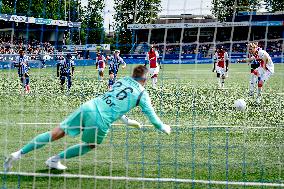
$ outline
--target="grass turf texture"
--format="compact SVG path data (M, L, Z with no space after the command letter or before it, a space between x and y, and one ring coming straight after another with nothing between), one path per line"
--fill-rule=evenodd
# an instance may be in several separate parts
M64 162L68 167L66 174L75 174L109 176L117 176L161 178L176 178L208 180L262 182L284 183L283 161L284 153L283 141L284 135L284 64L275 65L276 72L265 85L262 104L257 106L254 98L248 96L249 67L244 64L233 64L230 68L229 78L225 82L226 90L217 90L216 74L211 72L211 65L164 65L159 76L159 86L157 90L151 88L151 80L147 85L154 107L163 121L170 125L178 125L172 127L173 133L169 136L158 132L152 127L146 127L141 130L120 126L113 126L107 138L96 150L78 158L74 158ZM97 72L94 67L77 67L73 81L72 89L69 95L60 92L59 82L54 68L30 70L31 87L32 93L28 95L19 95L19 82L17 77L16 70L1 70L0 87L1 91L0 102L0 130L1 140L0 151L3 158L12 152L18 149L38 134L49 130L54 127L82 103L97 96L107 90L107 79L102 83L97 80ZM214 185L167 182L122 181L91 179L18 176L12 176L2 175L2 187L7 188L96 188L142 188L193 188L226 188L226 185ZM15 164L12 171L61 174L60 172L47 170L44 163L47 158L80 141L80 137L75 138L67 137L43 148L26 155L22 160ZM128 116L145 124L150 124L141 111L139 107L129 112ZM244 98L247 103L247 108L245 112L236 111L233 106L234 100ZM130 65L124 70L120 70L120 76L130 75L134 66ZM230 186L228 188L260 188L258 187ZM20 123L52 123L50 124L18 124Z

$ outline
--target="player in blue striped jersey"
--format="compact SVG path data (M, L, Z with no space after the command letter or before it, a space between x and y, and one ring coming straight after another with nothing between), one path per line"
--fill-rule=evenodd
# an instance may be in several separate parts
M26 56L24 51L22 50L19 51L19 56L16 57L16 62L14 64L15 67L18 67L18 75L20 79L22 85L25 91L25 93L29 93L30 92L29 77L29 67L28 60L29 60L28 56Z
M57 77L61 78L60 79L61 89L62 91L64 88L65 81L67 78L67 87L68 91L69 91L72 85L72 77L74 74L75 66L73 58L72 60L72 56L69 52L66 57L65 59L61 54L57 59L58 63L57 64Z
M115 51L114 55L108 58L109 60L109 76L111 72L112 74L113 72L114 78L115 81L118 73L118 72L120 64L122 64L122 68L123 70L126 66L126 64L123 59L119 56L120 52L119 50L115 50Z

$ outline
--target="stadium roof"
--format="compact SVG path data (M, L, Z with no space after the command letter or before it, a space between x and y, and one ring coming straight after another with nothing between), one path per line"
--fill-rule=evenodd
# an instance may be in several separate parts
M213 19L213 16L209 15L201 15L185 14L181 14L179 15L161 15L160 14L159 19L189 19L204 18Z
M213 16L209 15L201 15L185 14L181 14L179 15L160 15L156 21L155 20L155 24L159 24L174 23L200 23L211 22L215 22L216 20Z
M228 22L243 22L248 21L252 22L263 21L284 21L284 12L283 12L277 11L279 12L271 13L267 13L261 12L263 13L253 12L239 12L237 16L234 17L232 16L227 17L226 20Z
M144 29L154 29L169 28L167 29L176 28L193 28L200 27L204 28L209 27L236 27L259 26L273 26L284 27L284 16L283 12L271 13L263 13L249 12L246 14L237 15L234 17L227 17L225 22L219 22L217 19L210 15L194 15L190 14L172 15L162 15L156 20L154 24L127 24L128 29L137 29L135 30Z
M14 15L2 14L0 14L0 20L2 20L6 22L12 22L29 23L45 25L63 26L73 27L77 27L80 28L81 26L81 22L70 22L62 20L58 20L48 19L40 18L30 17Z

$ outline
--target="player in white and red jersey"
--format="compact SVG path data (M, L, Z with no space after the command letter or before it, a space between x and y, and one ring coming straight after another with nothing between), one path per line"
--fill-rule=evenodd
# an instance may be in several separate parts
M157 51L155 50L153 46L151 46L150 50L146 54L146 59L145 59L149 64L149 69L150 67L149 72L151 76L152 82L153 89L154 88L156 88L158 76L159 70L159 66L158 61L159 55Z
M96 69L98 69L99 75L99 80L102 81L103 79L104 73L104 69L106 65L105 66L106 58L99 52L97 52L96 63Z
M228 67L229 63L228 54L224 49L225 48L222 47L218 48L214 56L214 63L213 72L216 71L217 75L217 80L219 87L220 88L224 88L224 84L226 76L226 72L228 71Z
M259 48L257 44L255 43L251 43L247 46L249 46L249 53L255 55L247 59L248 62L255 61L253 60L259 61L260 64L258 68L254 69L253 73L258 79L258 84L257 97L256 102L259 103L261 102L261 93L263 85L270 77L274 72L274 64L270 56L266 51Z
M253 54L251 50L248 55L248 58L241 60L236 61L239 62L248 62L248 66L249 64L251 68L250 70L250 74L251 74L249 82L249 95L252 96L254 95L254 92L258 82L258 77L254 74L256 69L260 66L260 62L263 60L259 60L257 51L254 53ZM258 50L260 50L262 49L258 47Z

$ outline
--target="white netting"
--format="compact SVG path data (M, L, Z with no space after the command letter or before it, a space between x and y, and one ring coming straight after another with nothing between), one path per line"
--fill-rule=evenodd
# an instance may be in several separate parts
M0 30L1 45L0 64L0 143L3 160L38 135L51 130L83 103L102 94L108 90L108 70L105 68L103 82L98 81L98 72L95 67L96 54L99 49L106 56L110 56L115 49L121 49L121 56L127 64L126 69L119 69L118 79L131 74L135 64L145 64L145 55L153 44L159 53L160 69L157 86L153 87L150 77L146 86L154 107L161 120L172 127L172 133L168 136L156 130L138 107L132 110L127 116L142 123L142 129L131 128L119 121L114 123L103 143L87 154L62 161L69 169L61 171L47 169L44 162L50 157L75 144L81 144L82 133L74 138L67 136L40 149L32 151L13 164L13 168L9 172L1 171L2 181L2 188L181 188L233 188L248 187L257 188L284 187L283 178L284 96L283 67L283 13L259 13L252 9L245 8L236 1L232 6L232 14L220 23L212 14L211 1L177 0L161 1L157 9L147 7L149 2L157 6L160 1L105 1L100 13L102 20L93 18L91 13L102 1L81 1L83 9L73 1L60 1L56 7L63 16L58 18L63 25L51 25L58 22L37 20L33 23L17 22L5 20L0 21L7 29ZM249 97L250 66L246 64L234 64L249 55L247 43L256 42L269 53L275 63L275 72L265 84L260 105L255 104L255 96ZM229 77L225 79L225 88L219 91L215 73L212 72L215 50L222 46L229 54ZM13 68L19 49L23 49L30 58L30 94L26 94L18 78L17 69ZM67 78L62 90L57 72L58 55L65 57L70 53L76 64L71 89L67 90ZM236 99L244 99L248 105L246 111L237 111L233 105ZM120 28L121 23L115 23L116 16L133 21ZM38 17L31 13L19 14L16 3L11 14ZM70 27L64 24L63 19L74 23L81 22L81 27ZM44 8L43 13L48 19L50 9ZM150 13L149 19L142 17L143 13ZM34 10L31 0L28 10ZM52 2L43 1L43 5L50 8L47 4ZM1 14L1 19L8 16ZM128 10L125 6L133 7Z

